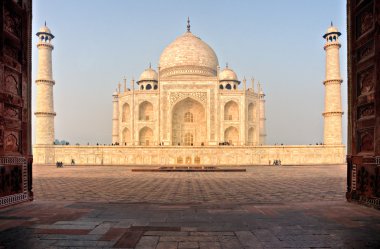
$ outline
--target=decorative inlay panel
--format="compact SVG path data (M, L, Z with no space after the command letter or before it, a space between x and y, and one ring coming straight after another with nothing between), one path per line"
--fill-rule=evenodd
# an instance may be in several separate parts
M360 62L364 59L365 59L373 55L374 55L374 43L375 42L371 41L359 49L358 48L357 57L357 61Z
M18 56L18 51L17 49L12 47L8 45L5 45L4 50L4 54L8 56L17 61L18 61L19 57Z
M15 75L9 74L11 75L7 75L5 79L5 91L9 93L11 93L17 95L19 91L19 85L18 80L13 76Z
M375 79L374 81L374 68L372 67L362 72L358 75L358 85L359 89L358 91L359 95L361 95L369 93L373 91Z
M5 80L4 91L8 93L10 93L14 95L20 95L20 88L21 78L19 74L10 69L6 68L5 73Z
M11 119L19 119L20 115L20 110L17 108L9 106L5 106L4 111L4 118Z
M170 106L173 106L178 102L188 97L195 99L199 101L205 106L206 106L207 102L207 93L205 92L170 92L169 96L169 100Z
M361 36L365 33L369 31L373 26L374 22L373 14L373 10L372 8L373 4L371 4L369 8L365 9L362 13L357 16L356 21L356 28L357 38Z
M373 130L365 130L359 132L359 144L358 142L359 147L359 151L364 152L372 152L374 149L374 141Z
M366 105L358 107L358 119L367 117L372 116L375 114L374 104L370 104Z
M4 151L7 152L18 152L19 150L19 134L16 132L7 132L5 133L4 146Z
M20 29L21 25L21 18L13 13L9 13L11 12L7 9L5 9L4 12L4 30L10 33L11 33L17 37L20 37L21 31Z
M160 71L160 77L164 78L179 75L193 75L212 76L216 76L216 70L214 70L210 68L202 66L197 66L189 65L187 66L177 66L164 69Z

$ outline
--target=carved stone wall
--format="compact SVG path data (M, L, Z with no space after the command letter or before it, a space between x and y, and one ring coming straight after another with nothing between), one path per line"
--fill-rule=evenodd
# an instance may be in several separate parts
M0 26L1 30L0 35L0 207L5 206L28 200L32 198L31 183L32 179L31 174L32 155L31 142L31 24L32 4L30 0L19 0L17 1L5 0L0 2Z
M349 0L347 6L348 40L348 96L349 100L348 107L348 151L347 162L348 166L347 177L347 199L350 201L354 200L380 208L380 80L380 38L380 1L370 0Z

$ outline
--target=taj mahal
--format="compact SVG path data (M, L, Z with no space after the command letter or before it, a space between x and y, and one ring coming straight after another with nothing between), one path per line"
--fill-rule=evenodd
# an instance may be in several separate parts
M173 146L203 146L224 144L225 145L254 145L265 144L265 103L263 91L255 92L253 88L247 88L245 78L243 82L243 90L237 88L241 84L235 72L227 66L221 71L217 56L211 47L190 31L190 26L188 22L187 31L165 48L160 57L158 72L150 67L143 72L138 80L136 89L128 89L124 85L124 91L118 90L113 95L113 135L112 140L114 144L148 146L156 145ZM133 81L132 87L136 86Z
M166 47L161 54L156 70L150 66L142 72L137 81L132 80L128 89L126 79L123 86L119 83L117 89L112 95L113 108L112 125L112 146L75 145L54 145L54 113L52 64L53 36L46 23L37 34L38 38L37 48L39 52L37 80L36 142L33 148L35 163L48 165L60 161L68 164L73 160L80 165L227 165L267 165L276 160L281 160L284 165L323 164L339 164L345 161L345 147L342 143L341 81L339 58L339 31L331 25L324 36L326 56L325 94L324 131L324 145L266 145L266 132L265 95L259 82L255 84L254 80L239 79L236 73L227 65L220 69L217 55L207 43L191 32L189 19L186 31Z

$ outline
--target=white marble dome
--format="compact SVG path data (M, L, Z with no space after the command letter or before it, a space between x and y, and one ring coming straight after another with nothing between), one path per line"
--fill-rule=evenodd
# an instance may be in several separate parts
M42 26L39 30L40 33L46 33L51 34L51 30L46 26Z
M330 33L334 33L339 32L337 28L333 26L331 26L327 29L326 34Z
M219 80L224 81L238 81L238 78L235 72L231 69L227 67L221 71L219 75Z
M198 37L188 31L174 40L170 45L165 48L160 57L159 63L161 76L190 75L212 76L216 76L217 68L219 63L217 56L212 48Z
M142 81L158 81L158 75L156 71L150 67L143 71L144 72L140 75L139 82Z
M54 36L51 32L51 31L46 25L46 23L43 27L42 25L41 27L37 33L35 34L38 36L42 36L47 37L48 35L51 39L55 37Z

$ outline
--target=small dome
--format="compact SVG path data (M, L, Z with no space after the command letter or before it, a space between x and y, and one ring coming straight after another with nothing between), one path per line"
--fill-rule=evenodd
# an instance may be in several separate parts
M52 38L54 38L54 36L51 32L51 30L46 26L46 22L45 25L41 27L37 33L36 34L37 36L44 35L48 35Z
M329 26L326 32L323 36L323 38L325 38L330 34L337 34L339 37L341 34L336 27L331 24L330 28Z
M158 81L158 77L157 72L150 67L148 68L141 74L138 82L143 81Z
M161 55L159 60L160 72L164 76L168 76L190 74L208 76L216 76L216 72L218 64L218 59L213 49L206 43L189 31L174 40L170 45L165 48Z
M338 29L336 27L332 26L330 26L327 30L326 34L327 33L333 33L338 32Z
M51 34L51 33L50 29L46 26L42 26L39 30L40 33L46 33Z
M219 79L222 81L238 81L238 78L236 74L233 70L228 68L227 66L226 68L221 71L219 75Z

